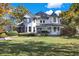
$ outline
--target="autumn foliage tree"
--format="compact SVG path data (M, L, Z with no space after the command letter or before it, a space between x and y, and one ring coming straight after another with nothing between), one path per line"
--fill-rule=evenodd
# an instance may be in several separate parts
M6 13L10 13L11 11L10 7L9 9L10 4L8 3L0 3L0 16L1 16Z
M17 21L20 22L22 21L23 17L28 11L24 6L21 5L19 6L13 10L12 15L18 19Z
M67 29L69 29L70 28L71 30L68 31L69 33L67 34L74 33L74 32L76 33L76 31L73 31L74 30L78 27L79 27L79 4L78 3L74 3L70 6L70 9L68 11L65 12L63 12L60 15L62 17L62 23L64 28L67 28L65 29L66 31L65 32L67 33L66 31L67 31ZM72 30L72 31L71 31Z
M9 24L7 23L9 22L5 22L7 21L3 19L2 16L7 13L10 14L11 13L11 9L9 7L10 4L6 3L0 3L0 33L5 31L4 30L3 28L6 24L5 23Z

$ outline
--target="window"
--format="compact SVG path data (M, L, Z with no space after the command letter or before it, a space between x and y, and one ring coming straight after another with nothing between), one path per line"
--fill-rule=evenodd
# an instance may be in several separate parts
M24 19L24 22L27 23L27 19Z
M42 28L37 28L37 32L40 33L41 33Z
M29 22L29 19L27 17L27 22Z
M40 23L42 23L42 20L40 20Z
M33 20L35 24L35 17Z
M58 26L58 32L60 30Z
M56 32L56 27L54 27L54 32Z
M29 24L31 22L31 18L29 18Z
M56 18L54 16L53 22L56 22Z
M29 24L31 22L31 18L28 18L27 21Z
M43 20L43 23L45 23L45 20Z
M51 27L48 27L48 30L51 31Z
M33 27L33 32L35 32L35 27Z
M31 27L29 27L29 32L31 32Z
M27 31L27 26L26 28L26 33Z

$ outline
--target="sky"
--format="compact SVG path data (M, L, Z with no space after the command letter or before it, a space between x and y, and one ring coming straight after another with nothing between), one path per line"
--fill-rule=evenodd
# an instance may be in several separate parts
M12 3L12 6L16 7L21 4L26 8L33 14L35 14L42 11L43 12L48 13L46 14L51 14L54 10L56 13L60 13L62 11L67 11L70 7L72 3L22 3L24 4L20 3Z

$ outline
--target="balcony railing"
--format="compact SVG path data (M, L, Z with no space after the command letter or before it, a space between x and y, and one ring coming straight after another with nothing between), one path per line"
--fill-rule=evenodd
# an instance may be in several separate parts
M36 23L38 27L39 26L44 26L55 25L61 25L61 23Z

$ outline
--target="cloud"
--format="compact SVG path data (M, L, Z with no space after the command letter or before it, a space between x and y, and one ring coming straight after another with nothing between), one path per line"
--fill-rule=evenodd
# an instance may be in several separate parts
M50 15L54 12L51 10L44 12L49 15ZM55 12L59 17L59 15L61 12L61 10L56 10Z
M61 10L58 10L54 12L59 16L59 15L61 12Z
M50 15L54 12L51 10L44 12L49 15Z
M60 8L61 7L63 3L48 3L48 5L44 7L51 8Z

